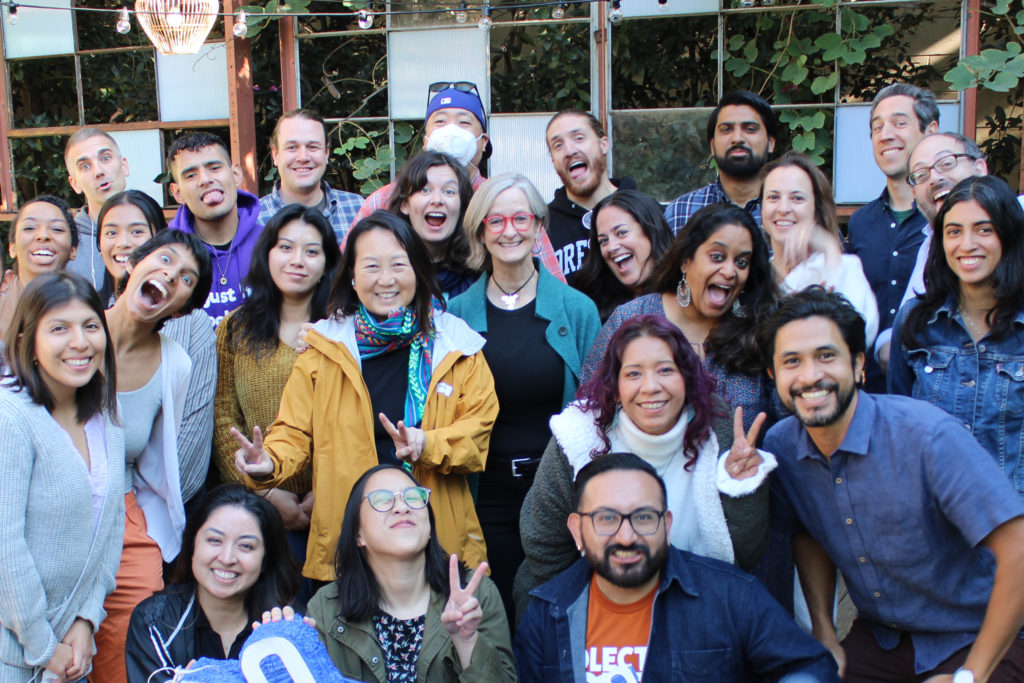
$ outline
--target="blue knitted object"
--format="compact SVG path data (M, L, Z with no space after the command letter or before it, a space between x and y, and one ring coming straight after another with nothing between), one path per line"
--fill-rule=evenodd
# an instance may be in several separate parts
M194 683L308 683L359 683L344 676L334 667L324 646L320 641L315 630L296 616L295 620L274 622L260 626L246 640L242 648L240 660L217 660L202 658L186 671L181 671L175 681ZM297 675L306 672L299 660L304 663L312 678ZM285 662L292 662L292 671L298 676L293 678ZM244 676L243 669L250 675Z

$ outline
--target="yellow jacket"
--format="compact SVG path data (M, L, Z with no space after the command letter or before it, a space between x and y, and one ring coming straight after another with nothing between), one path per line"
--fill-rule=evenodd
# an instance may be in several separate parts
M310 348L299 356L283 392L278 415L263 444L274 463L274 473L267 479L245 481L254 488L274 487L312 463L315 496L304 575L320 581L334 580L334 559L345 505L354 483L363 472L377 464L370 395L362 377L352 318L332 318L318 322L306 337ZM465 475L485 469L490 433L499 410L492 375L480 350L485 341L458 317L440 312L434 314L435 337L432 355L432 373L421 427L427 435L422 457L413 465L413 474L423 486L430 488L437 532L442 547L473 568L487 558L484 540Z

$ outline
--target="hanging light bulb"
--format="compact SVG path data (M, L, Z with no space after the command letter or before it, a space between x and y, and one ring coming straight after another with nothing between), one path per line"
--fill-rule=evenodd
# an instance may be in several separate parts
M18 11L18 5L12 2L9 6L7 10L7 23L13 26L17 24L19 20Z
M611 0L612 6L609 15L609 19L612 24L617 24L621 22L623 18L623 13L620 4L620 0Z
M131 30L131 26L129 14L127 7L122 7L119 13L119 17L115 27L118 34L127 34Z
M240 10L236 13L233 28L233 35L237 38L244 38L248 32L247 21L247 16L244 10Z
M663 11L667 11L668 7L668 0L657 0L658 8L659 10Z
M464 24L467 22L468 18L467 6L466 2L461 2L458 9L454 13L454 17L456 22L460 24Z
M366 30L372 28L374 21L374 15L365 10L360 10L358 13L358 25L360 29Z
M564 3L559 3L552 11L551 17L556 20L560 20L564 18L565 14L565 10Z
M483 30L486 30L490 28L492 24L491 16L491 9L489 4L485 4L482 9L481 17L478 24L479 28Z

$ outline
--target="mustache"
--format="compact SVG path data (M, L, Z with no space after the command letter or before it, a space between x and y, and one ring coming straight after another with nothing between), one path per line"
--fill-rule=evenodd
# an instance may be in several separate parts
M650 560L651 556L650 548L644 544L637 544L635 543L628 546L617 544L606 547L605 552L605 559L609 561L613 553L618 551L633 552L639 552L648 560Z
M793 385L789 391L791 397L796 398L801 394L810 391L818 391L820 390L838 392L839 388L839 384L834 381L830 381L822 379L810 385Z
M728 149L726 153L730 153L736 150L741 150L753 155L753 151L750 147L743 143L737 143Z

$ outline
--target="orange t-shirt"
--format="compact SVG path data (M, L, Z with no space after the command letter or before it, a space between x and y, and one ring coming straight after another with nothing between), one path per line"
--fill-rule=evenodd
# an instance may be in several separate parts
M646 658L654 601L658 586L654 586L648 594L635 602L627 604L618 604L611 601L602 593L597 583L595 575L590 581L585 660L587 683L610 683L615 680L630 683L640 680Z

